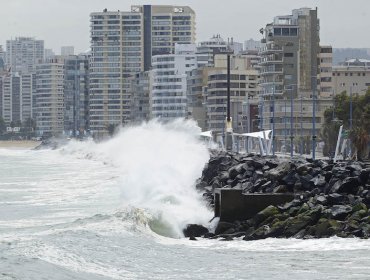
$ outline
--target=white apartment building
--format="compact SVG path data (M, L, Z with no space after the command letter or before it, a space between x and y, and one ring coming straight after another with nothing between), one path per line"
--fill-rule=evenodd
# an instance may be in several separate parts
M12 122L22 122L32 117L32 95L35 88L35 75L28 73L23 74L13 73L8 73L0 78L1 79L0 100L1 98L0 105L1 107L0 114L8 125Z
M11 68L11 72L16 72L20 73L29 72L34 72L36 68L36 64L41 63L44 58L44 40L36 40L35 38L25 37L18 37L13 40L6 40L6 63L9 68Z
M195 53L196 49L195 45L191 44L183 45L177 44L175 50L175 54L161 55L152 56L152 65L153 81L151 93L151 116L166 121L178 118L186 118L188 114L187 103L188 105L187 90L187 76L191 71L197 67L197 62Z
M34 105L36 125L36 133L41 136L57 136L63 134L64 122L64 63L62 59L58 58L54 58L36 66L36 82L35 105Z
M91 27L91 49L90 72L90 129L96 135L103 135L107 133L108 126L124 124L130 121L132 96L131 87L131 77L136 73L149 70L151 66L152 56L174 53L175 43L195 43L195 13L191 8L184 6L160 6L144 5L142 6L132 6L130 11L125 12L117 11L106 11L92 13L90 17Z

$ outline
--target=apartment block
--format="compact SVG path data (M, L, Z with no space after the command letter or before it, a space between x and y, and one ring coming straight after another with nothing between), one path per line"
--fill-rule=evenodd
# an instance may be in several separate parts
M65 57L64 58L64 131L75 136L81 135L88 130L89 91L89 55L70 55Z
M258 79L259 75L258 71L249 66L247 58L242 55L232 55L230 63L230 93L231 109L232 127L234 132L239 133L250 131L252 121L249 116L249 111L250 105L256 103L256 97L260 90L258 86ZM215 66L207 69L206 85L203 89L204 103L207 114L207 129L211 130L215 133L224 133L226 125L227 109L227 54L219 55L215 56Z
M174 53L175 43L195 43L195 13L191 8L184 6L160 6L144 5L142 6L132 6L131 11L123 12L119 11L115 12L105 10L101 12L92 13L90 17L91 27L91 46L92 54L90 62L90 127L93 133L100 135L106 134L109 125L118 125L128 123L131 118L131 103L132 99L131 84L131 77L138 72L147 71L151 68L152 56Z
M152 63L153 81L151 95L151 116L154 118L159 118L160 120L167 121L177 118L186 118L188 115L187 76L191 71L197 67L197 62L195 53L196 49L195 45L191 44L176 44L175 54L159 55L153 56Z
M29 37L17 37L17 38L6 41L6 63L13 73L16 72L20 73L29 72L34 72L37 64L42 62L44 58L44 41Z
M329 68L330 62L330 53L326 53L330 48L322 48L320 54L319 39L319 20L317 16L317 9L302 8L293 10L291 15L278 16L262 30L264 35L263 46L260 50L261 60L259 64L261 77L260 84L262 90L260 95L259 114L261 129L271 129L275 127L276 144L278 149L285 144L287 137L303 136L313 136L313 95L315 102L315 118L316 128L315 135L319 135L322 119L322 114L328 100L320 97L319 89L325 90L325 94L330 93L330 88L326 83L330 82L329 74L320 76L320 57L323 61L323 70L330 72ZM319 83L321 76L323 83Z
M63 134L64 128L64 61L60 58L53 58L41 64L38 64L36 68L36 88L34 110L35 110L36 132L39 136L58 136Z
M333 88L334 94L339 94L345 90L349 95L352 91L353 94L363 94L369 89L370 85L370 60L364 59L350 59L337 66L333 66L332 73L333 84Z
M131 113L131 122L135 123L139 123L144 121L148 121L150 119L151 103L150 104L151 99L152 77L152 71L145 71L134 74L131 79L131 92L135 93L132 94Z

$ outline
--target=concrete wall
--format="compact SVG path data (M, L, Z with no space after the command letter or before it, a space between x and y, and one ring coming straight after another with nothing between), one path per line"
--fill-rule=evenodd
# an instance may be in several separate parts
M242 194L242 190L223 188L225 189L215 189L215 217L220 217L220 221L232 222L238 220L246 220L252 218L256 214L270 205L276 206L293 200L294 196L293 194L274 194L268 193Z

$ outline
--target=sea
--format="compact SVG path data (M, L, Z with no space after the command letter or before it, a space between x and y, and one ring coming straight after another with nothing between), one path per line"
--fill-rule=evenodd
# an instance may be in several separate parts
M104 142L80 141L70 140L68 144L54 150L0 149L0 280L27 279L74 279L78 280L127 279L337 279L370 279L370 241L356 238L345 239L337 238L304 240L290 239L270 239L255 241L234 240L226 241L202 239L191 241L183 237L182 230L187 223L203 224L214 230L213 214L195 188L195 182L209 158L208 144L198 137L200 130L193 121L176 120L170 123L164 124L154 121L123 129L113 138Z

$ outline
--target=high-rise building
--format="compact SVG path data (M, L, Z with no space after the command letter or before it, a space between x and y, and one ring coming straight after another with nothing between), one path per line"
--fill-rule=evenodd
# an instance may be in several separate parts
M266 25L263 31L265 38L263 39L264 47L260 49L261 60L259 65L261 78L260 85L262 89L260 97L260 129L275 129L276 142L276 150L287 143L286 138L297 136L302 137L318 135L321 128L322 117L320 113L321 100L318 91L319 65L318 60L320 52L319 41L319 21L317 17L317 9L302 8L293 10L291 15L277 16L272 23ZM314 104L316 116L315 120L316 130L313 134L313 108Z
M108 11L91 13L91 50L90 73L90 130L96 134L105 134L109 125L119 125L130 121L131 113L131 81L130 77L136 73L150 69L152 56L174 53L175 43L195 43L195 13L191 8L184 6L160 6L145 5L141 6L132 6L130 12Z
M20 73L29 72L34 72L37 64L42 62L44 58L44 40L37 40L33 38L27 37L17 37L17 38L6 41L6 63L13 73L16 72Z
M0 45L0 72L2 72L5 68L5 53L3 49L2 45Z
M254 103L255 98L258 94L259 90L258 85L258 71L252 68L248 63L248 59L242 55L232 55L230 59L230 98L232 125L233 131L237 133L247 132L251 131L252 120L248 117L250 105ZM217 133L225 132L227 112L227 63L227 55L221 54L215 56L215 66L211 68L207 69L206 85L203 89L204 101L207 112L207 129Z
M191 71L197 67L196 57L195 53L196 49L195 45L191 44L176 44L175 54L157 55L153 56L152 60L153 74L153 81L151 93L151 116L166 121L178 118L186 118L188 115L187 76Z
M67 56L74 55L74 46L62 46L61 49L61 56Z
M36 133L41 136L57 136L63 134L64 124L64 61L60 58L54 58L48 60L41 64L37 65L36 70L36 82L35 105L34 105L36 125Z
M88 66L89 62L89 57L86 55L71 55L64 57L64 130L74 136L82 135L88 128L88 90L89 70Z
M131 122L138 123L144 121L148 121L150 118L150 96L152 84L152 71L142 71L144 72L139 72L135 74L131 77L131 90L132 94L131 113Z
M20 73L6 73L1 77L0 102L0 115L5 121L8 125L12 122L23 122L32 117L32 94L35 88L34 81L34 74L30 73L18 74Z
M213 66L214 64L214 56L217 54L224 53L228 51L228 47L227 43L219 34L212 36L208 41L201 41L197 47L197 62L199 67L206 66Z

